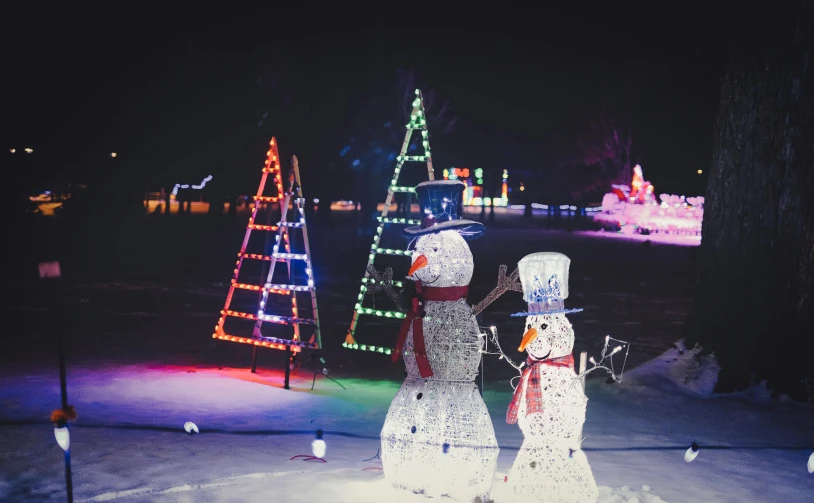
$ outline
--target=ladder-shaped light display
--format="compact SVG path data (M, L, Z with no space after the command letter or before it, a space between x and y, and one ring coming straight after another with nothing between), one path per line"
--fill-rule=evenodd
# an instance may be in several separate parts
M272 342L279 342L274 338L264 336L261 331L263 323L289 324L294 328L293 339L287 342L293 346L301 346L313 348L321 348L321 341L316 294L305 215L305 197L303 197L297 157L293 155L289 189L285 194L281 207L281 218L278 224L278 230L272 250L272 260L265 283L262 290L254 333L255 338ZM276 291L290 291L292 305L290 315L267 314L268 295ZM310 292L312 318L304 318L300 316L296 293ZM292 230L301 230L304 253L292 253L290 234ZM287 278L285 283L274 283L276 264L282 261L287 264ZM295 284L293 274L295 262L303 262L306 279L304 284ZM301 341L300 324L313 326L313 334L307 342ZM287 218L290 210L293 218Z
M400 152L396 159L397 163L388 190L382 213L377 219L378 223L369 252L367 264L355 305L353 317L343 345L344 348L391 354L391 349L369 336L367 341L374 344L364 344L357 342L357 330L360 316L367 315L398 320L405 318L405 313L397 310L383 310L366 306L368 284L371 280L368 269L379 255L401 256L407 258L411 258L411 252L405 249L380 248L379 243L385 230L395 226L419 225L420 221L413 219L387 217L395 194L400 193L414 193L414 187L399 186L399 177L405 162L419 162L426 163L428 180L434 180L431 152L422 92L416 89L410 119ZM420 131L424 155L406 155L415 131ZM403 268L405 275L410 265L406 260ZM392 285L397 288L402 285L395 280Z
M302 192L299 181L299 173L295 156L289 191L284 193L276 139L272 137L262 173L261 180L251 208L251 212L223 310L216 326L213 338L261 347L298 352L303 348L321 348L321 343L312 268L304 212ZM250 253L248 249L253 230L263 233L274 233L274 242L269 251L264 245L263 253ZM267 273L255 278L257 283L241 278L246 260L270 264ZM272 314L268 312L269 295L289 296L291 309L286 314ZM312 309L310 318L300 318L296 294L299 292L310 292ZM287 325L293 327L293 334L289 336L273 337L264 335L262 329L265 323L276 325ZM254 292L253 309L239 309L232 306L237 291ZM254 322L253 328L242 335L224 327L229 318ZM275 203L280 203L280 220L273 225L255 223L262 208L270 217ZM303 237L304 253L294 253L291 248L290 229L300 229ZM304 268L307 278L306 285L295 284L292 275L295 261L304 262ZM278 262L285 262L288 280L278 283L271 282ZM313 326L313 334L306 342L301 339L300 325ZM264 195L269 175L273 178L276 196ZM288 218L289 207L293 203L294 217L290 222ZM265 282L258 281L265 275Z

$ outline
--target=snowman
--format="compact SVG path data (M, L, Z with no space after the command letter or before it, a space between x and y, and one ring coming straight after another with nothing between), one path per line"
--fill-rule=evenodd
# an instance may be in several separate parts
M528 303L528 312L514 314L513 317L526 317L525 332L518 350L527 352L527 361L507 413L507 423L518 423L524 436L524 440L508 475L508 491L516 502L596 503L598 496L598 490L586 457L580 446L580 437L585 417L587 400L580 381L574 370L573 350L574 331L566 315L582 309L565 309L564 301L568 296L568 279L570 259L563 254L546 252L528 255L519 261L519 272L525 299Z
M488 502L499 451L491 419L475 383L483 345L478 324L466 299L473 270L472 254L465 239L477 238L484 231L483 224L461 219L463 184L456 181L429 181L416 186L422 213L421 225L405 229L406 236L417 238L408 277L415 281L416 296L402 325L393 355L394 362L403 357L407 372L405 380L391 404L381 433L383 470L386 478L392 485L432 497L446 496L460 502Z

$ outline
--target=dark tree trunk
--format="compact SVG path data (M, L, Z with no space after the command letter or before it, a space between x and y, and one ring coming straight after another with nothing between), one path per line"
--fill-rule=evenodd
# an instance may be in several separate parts
M801 9L788 13L776 23L759 21L760 27L736 45L722 81L720 106L715 131L713 157L706 195L697 289L687 326L688 342L700 342L706 351L714 352L722 368L716 390L723 392L741 389L765 379L776 394L784 393L798 399L807 399L805 379L814 376L814 37L814 3L807 0L799 3Z

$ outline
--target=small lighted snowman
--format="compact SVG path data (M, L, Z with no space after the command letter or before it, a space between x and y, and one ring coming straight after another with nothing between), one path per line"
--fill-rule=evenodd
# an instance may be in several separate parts
M508 476L508 491L516 502L552 502L593 503L597 501L598 492L588 461L580 446L580 435L585 418L587 400L574 369L573 351L574 331L566 315L582 309L565 309L564 301L568 296L568 279L570 259L561 253L545 252L528 255L519 262L519 271L525 299L529 307L528 312L514 314L513 317L526 317L525 332L518 350L527 352L526 364L507 413L507 423L518 423L524 436L524 440Z

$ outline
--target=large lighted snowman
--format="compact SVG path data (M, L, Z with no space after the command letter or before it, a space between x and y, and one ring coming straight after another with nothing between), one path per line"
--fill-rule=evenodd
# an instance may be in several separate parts
M507 423L518 423L524 436L524 440L508 475L508 491L516 502L596 503L598 496L598 490L586 457L580 446L580 436L585 419L587 399L574 368L573 349L575 332L565 314L582 310L564 308L564 301L568 296L568 279L570 259L561 253L546 252L528 255L519 262L519 272L525 299L528 303L528 312L513 314L514 318L526 316L525 332L518 350L527 352L526 364L507 413Z
M488 502L499 450L490 417L475 383L483 343L478 325L466 298L473 271L472 254L465 239L479 236L484 230L482 224L461 219L463 183L453 181L434 181L419 184L416 188L423 215L421 225L405 229L405 234L417 238L409 277L415 281L417 295L402 326L393 356L394 362L403 356L407 372L405 380L391 404L381 434L383 471L388 481L395 486L434 497L446 496L459 502Z

